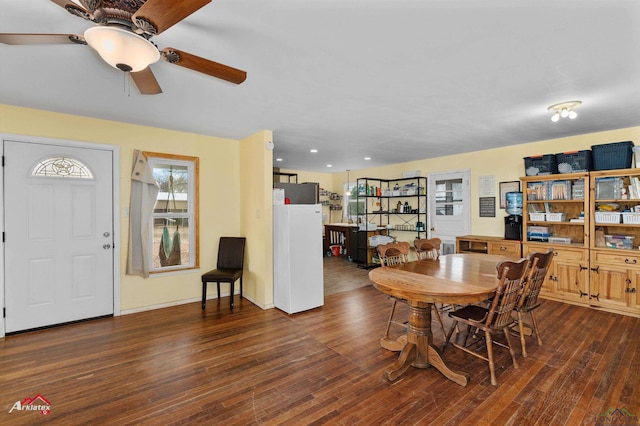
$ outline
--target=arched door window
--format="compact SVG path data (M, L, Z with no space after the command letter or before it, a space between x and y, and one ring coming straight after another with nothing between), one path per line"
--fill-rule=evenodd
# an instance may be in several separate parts
M51 157L40 161L32 168L31 176L42 177L74 178L81 179L93 179L93 174L87 165L76 159L62 156L55 157Z

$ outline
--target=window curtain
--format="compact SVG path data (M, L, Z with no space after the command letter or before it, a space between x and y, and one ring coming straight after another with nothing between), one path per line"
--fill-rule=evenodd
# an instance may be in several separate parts
M153 172L145 157L140 150L135 150L131 179L131 188L129 214L129 227L128 250L126 275L137 275L145 278L149 277L149 266L151 261L152 253L150 230L150 223L159 188L153 176Z

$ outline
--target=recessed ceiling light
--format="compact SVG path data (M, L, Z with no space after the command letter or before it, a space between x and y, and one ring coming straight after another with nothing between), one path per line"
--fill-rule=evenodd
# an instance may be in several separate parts
M331 168L329 167L333 167L332 164L327 164L326 167Z
M319 151L316 149L310 149L310 152L312 153L316 153Z
M364 160L371 160L371 157L364 157Z
M281 158L276 158L276 161L280 162L284 160Z

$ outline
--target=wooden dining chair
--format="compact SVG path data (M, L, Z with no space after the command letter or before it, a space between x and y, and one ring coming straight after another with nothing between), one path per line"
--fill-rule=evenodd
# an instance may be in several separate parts
M418 260L438 260L441 250L442 241L438 238L433 238L431 239L418 239L414 240L414 246ZM447 336L441 314L442 313L452 309L452 306L448 304L437 304L433 303L435 315L443 334L443 338Z
M418 239L414 240L414 246L418 260L436 260L439 258L441 250L441 239L437 238L430 239Z
M449 343L454 330L459 323L467 324L467 330L462 345L452 340L451 344L455 347L488 362L490 371L491 384L496 385L493 344L504 347L509 349L514 367L518 368L514 350L509 337L510 327L515 321L512 313L518 301L518 296L522 288L522 284L528 271L529 259L521 259L516 261L502 261L497 264L498 278L498 285L490 307L469 305L448 314L454 321L447 335L443 348L443 352ZM501 332L504 334L507 344L495 341L492 336ZM484 342L486 346L486 356L479 352L479 347ZM480 330L485 332L484 340L478 334ZM474 345L478 350L471 350ZM472 341L468 342L470 336ZM473 327L474 332L470 333Z
M541 346L542 342L539 332L537 321L535 317L534 312L540 305L538 298L541 288L548 273L554 256L554 249L552 248L544 252L536 252L532 253L528 256L529 262L528 273L522 290L519 296L515 309L517 316L518 333L520 337L523 357L526 357L525 326L532 329L537 341L538 345ZM532 324L524 323L524 314L529 314Z
M381 265L383 267L400 264L407 263L410 246L409 242L394 242L380 245L379 244L376 248ZM406 300L389 296L392 304L386 327L385 333L381 340L381 346L389 350L396 351L400 351L403 345L389 339L389 333L392 324L396 324L406 328L406 321L396 321L394 318L396 307L398 301L406 303Z

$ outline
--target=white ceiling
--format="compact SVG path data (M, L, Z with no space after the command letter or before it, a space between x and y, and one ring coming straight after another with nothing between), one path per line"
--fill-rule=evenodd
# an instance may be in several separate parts
M108 66L87 46L65 45L17 46L0 45L0 102L15 105L236 139L240 139L264 129L274 130L274 158L284 158L274 166L309 171L336 172L561 137L640 125L640 2L634 0L216 0L152 40L161 48L172 47L245 70L248 79L239 86L163 62L151 66L165 93L145 97L129 86L121 72ZM73 15L48 0L0 0L0 32L81 33L92 24ZM549 104L577 99L583 101L576 120L550 121ZM573 148L559 146L557 152Z

